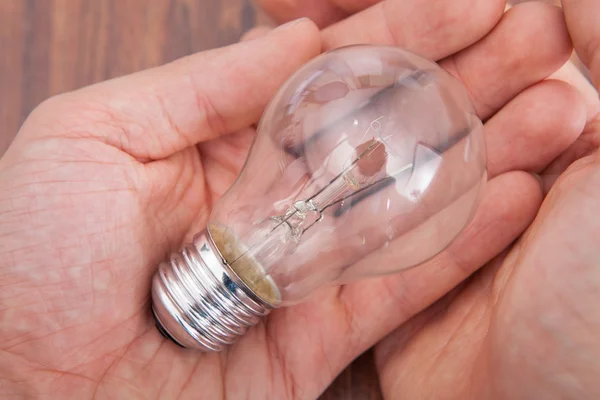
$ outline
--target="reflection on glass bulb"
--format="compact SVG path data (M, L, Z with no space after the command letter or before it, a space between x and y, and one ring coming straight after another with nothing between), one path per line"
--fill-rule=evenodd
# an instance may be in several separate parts
M214 208L206 231L198 235L193 243L160 267L154 281L153 306L159 325L181 345L219 351L272 308L296 303L323 285L339 284L362 277L394 272L423 263L447 247L471 219L486 178L482 125L462 85L437 65L400 49L367 45L348 47L327 53L310 62L284 84L263 115L255 141L241 176Z

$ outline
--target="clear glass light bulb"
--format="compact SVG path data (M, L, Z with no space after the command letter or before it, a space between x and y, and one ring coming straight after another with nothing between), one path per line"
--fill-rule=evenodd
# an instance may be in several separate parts
M397 48L362 45L343 48L325 54L310 62L287 81L273 99L264 114L244 169L237 181L215 206L205 231L196 236L193 243L161 265L153 282L153 308L160 330L182 346L208 350L219 350L231 343L273 308L293 304L303 299L322 286L398 271L421 264L447 247L467 224L473 214L486 179L485 147L481 123L462 85L436 64Z

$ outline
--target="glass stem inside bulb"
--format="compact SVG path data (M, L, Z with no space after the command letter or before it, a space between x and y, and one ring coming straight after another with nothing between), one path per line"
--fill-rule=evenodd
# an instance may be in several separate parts
M328 185L325 189L321 191L311 198L308 202L310 204L316 209L321 211L329 205L337 200L346 196L349 189L352 189L356 186L352 184L352 179L348 172L336 179Z
M323 210L353 194L363 186L365 177L370 178L378 172L385 163L387 156L384 143L378 139L372 138L355 149L355 159L348 163L341 173L328 184L315 194L306 200L296 201L293 206L288 209L284 215L269 218L271 222L275 222L275 226L265 229L271 223L264 221L258 231L264 234L254 234L250 241L252 244L248 249L257 260L268 259L275 259L290 253L300 240L303 233L323 219Z
M271 277L269 272L273 266L286 256L292 254L299 243L304 232L323 219L325 209L344 200L369 186L384 169L388 155L385 146L385 142L378 138L373 138L364 142L355 148L353 157L344 162L344 166L340 173L321 189L307 199L298 200L282 215L270 217L258 224L249 232L238 240L231 238L223 244L225 257L235 271L253 288L264 286L274 285L274 281Z

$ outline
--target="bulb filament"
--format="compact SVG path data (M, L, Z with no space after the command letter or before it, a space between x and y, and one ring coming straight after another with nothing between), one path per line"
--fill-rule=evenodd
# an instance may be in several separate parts
M326 209L347 199L357 193L373 185L372 180L386 166L387 156L384 142L374 138L358 146L355 150L356 155L353 161L346 167L324 187L308 199L297 201L283 216L271 217L279 224L272 229L276 229L282 224L286 224L292 237L297 243L306 231L322 220ZM403 171L412 168L413 164L411 163L401 169Z

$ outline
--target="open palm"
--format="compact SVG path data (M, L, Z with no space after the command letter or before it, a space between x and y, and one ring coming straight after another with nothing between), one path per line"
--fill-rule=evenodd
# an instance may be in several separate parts
M570 49L560 11L544 8L515 10L488 34L503 13L497 2L488 2L465 22L447 17L437 22L440 30L409 36L411 26L405 27L403 36L385 38L436 60L465 81L486 124L491 177L480 211L466 232L447 251L425 265L400 275L323 291L303 305L276 311L229 350L220 354L200 354L179 348L157 334L149 309L149 284L156 264L204 225L214 201L229 187L239 172L254 134L252 127L272 93L292 71L321 50L319 33L309 21L301 21L261 38L212 52L199 54L166 66L94 86L50 100L33 113L0 163L0 389L2 397L91 398L315 398L348 362L414 314L430 304L510 244L531 221L542 198L537 180L520 170L540 170L575 141L584 121L583 103L573 89L559 82L541 82L567 59ZM532 47L516 48L506 63L490 66L486 61L516 44L509 33L517 28L529 36L537 33L535 12L543 14L542 22L554 25L556 31ZM335 47L340 32L359 33L345 20L324 33L325 47ZM525 106L553 116L540 120L523 111ZM534 145L541 140L550 140L543 150ZM444 43L435 38L442 32L446 37ZM516 68L519 63L527 63L532 68ZM463 0L465 8L475 0Z

